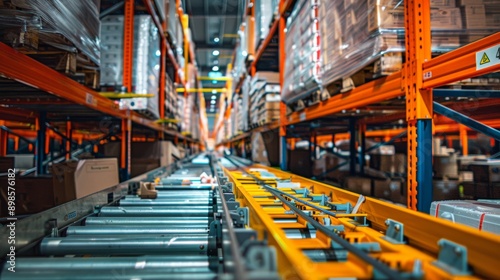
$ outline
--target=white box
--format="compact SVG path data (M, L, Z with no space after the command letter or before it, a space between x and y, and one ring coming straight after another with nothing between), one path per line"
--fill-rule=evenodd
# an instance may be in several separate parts
M455 223L458 223L470 226L477 229L498 234L500 233L500 209L497 203L485 201L440 201L438 202L432 202L430 210L430 214L436 217L449 220Z

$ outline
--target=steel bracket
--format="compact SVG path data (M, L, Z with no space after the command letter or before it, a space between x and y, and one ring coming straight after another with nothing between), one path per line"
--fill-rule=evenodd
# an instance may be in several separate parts
M368 253L379 252L381 251L381 248L379 243L377 242L363 242L361 243L352 243L352 245Z
M386 234L383 238L388 241L394 244L405 244L404 239L404 224L391 219L388 219L384 222L387 226Z
M366 216L362 215L364 216L356 216L352 217L352 219L351 223L356 225L357 226L364 227L368 226L368 225L367 221Z
M437 261L433 262L433 264L450 273L454 275L469 275L470 273L467 262L467 249L466 247L448 240L446 239L441 239L437 242L440 248Z
M328 203L332 208L332 210L338 211L342 211L346 213L346 214L350 214L352 209L352 205L349 203Z
M246 260L246 265L249 271L264 271L273 272L277 270L277 257L275 247L267 246L264 241L260 241L252 239L249 239L244 242L241 247L242 251L242 254Z
M240 220L242 224L248 226L249 224L249 211L248 207L241 207L236 209L236 212L239 217Z

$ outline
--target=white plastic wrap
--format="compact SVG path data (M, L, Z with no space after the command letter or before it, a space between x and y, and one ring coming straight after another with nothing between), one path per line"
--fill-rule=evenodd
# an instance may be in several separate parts
M0 9L0 33L3 28L19 26L19 31L22 32L29 30L36 32L41 42L63 50L75 53L78 52L85 54L89 59L97 65L99 65L100 50L99 34L100 24L99 17L100 1L96 0L78 1L38 0L10 0L11 4L20 10L6 9ZM2 38L3 41L9 41L13 46L20 42L8 40L11 38Z
M131 92L139 94L154 94L154 97L146 98L138 98L124 99L120 100L120 108L125 109L139 110L153 118L159 118L158 89L159 85L160 49L158 30L149 15L138 15L134 17L134 42L132 82L132 89L127 89ZM123 16L107 16L102 21L101 37L102 41L101 72L101 85L106 86L114 86L119 88L123 83Z
M285 80L282 95L283 100L288 104L304 97L313 91L319 88L321 80L321 58L319 24L318 13L319 1L315 0L299 0L287 21L287 27L285 47L287 55L285 63Z
M278 0L254 0L255 10L255 38L256 36L255 43L255 50L258 47L260 42L266 38L269 33L271 24L274 20L275 14L278 14L279 2Z
M322 58L322 85L327 86L333 82L350 76L374 62L373 78L382 75L388 75L401 69L405 49L404 34L404 2L400 0L347 0L345 1L322 1L319 10ZM468 4L460 7L462 1L448 0L431 0L431 12L432 50L434 54L444 53L499 30L500 16L500 1L494 0L486 0L490 5L482 4L482 1L473 1L474 5Z

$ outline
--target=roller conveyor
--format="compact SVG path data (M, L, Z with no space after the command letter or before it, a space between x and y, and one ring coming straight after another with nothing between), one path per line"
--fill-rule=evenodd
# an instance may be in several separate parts
M286 279L334 279L338 278L379 279L452 279L456 278L479 279L488 279L497 278L496 267L500 258L500 251L492 248L500 248L500 237L489 233L483 232L380 201L278 170L259 165L247 166L236 157L225 156L225 174L234 185L233 190L236 200L250 208L252 215L249 226L259 230L259 236L267 236L269 244L277 249L280 276ZM284 218L287 222L277 222Z
M10 273L6 262L0 279L220 279L237 279L236 274L245 278L246 271L240 258L241 250L233 250L233 244L239 242L235 239L228 242L228 236L233 230L233 225L244 226L240 221L232 222L231 217L237 215L229 213L222 190L217 183L201 184L200 174L212 174L209 164L194 164L187 161L182 164L181 168L155 177L157 198L142 198L136 194L138 184L134 182L129 183L128 194L104 206L96 205L94 213L65 227L54 227L51 234L43 238L32 250L31 254L38 257L18 257L17 262L16 273ZM256 279L277 279L275 271L259 271ZM253 231L244 236L251 238ZM231 209L237 209L233 201Z
M224 168L211 158L206 162L200 157L183 162L179 168L146 176L149 182L157 182L157 198L142 198L137 195L137 182L129 182L127 193L120 191L120 196L105 203L94 203L93 211L66 224L55 226L45 235L34 241L31 249L17 259L16 274L7 271L8 263L4 264L0 279L332 279L340 278L359 279L409 279L496 278L496 266L500 257L500 237L481 232L334 187L271 168L256 165L247 167L235 157L224 158ZM202 184L199 176L203 173L212 175L212 169L218 183ZM41 215L28 220L35 224L45 216Z

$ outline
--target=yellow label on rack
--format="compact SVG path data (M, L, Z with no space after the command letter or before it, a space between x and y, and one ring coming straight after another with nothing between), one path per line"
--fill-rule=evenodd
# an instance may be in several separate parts
M490 67L500 64L500 45L498 45L476 52L476 70L479 70Z

